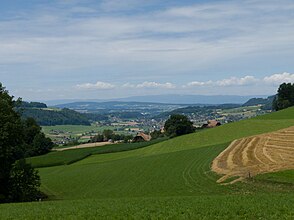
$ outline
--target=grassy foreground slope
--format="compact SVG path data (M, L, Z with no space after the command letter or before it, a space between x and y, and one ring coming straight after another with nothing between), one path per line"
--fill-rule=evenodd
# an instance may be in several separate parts
M254 196L250 195L207 196L187 197L163 197L151 198L153 197L110 199L94 199L60 201L56 201L37 203L5 204L0 206L1 214L0 212L1 219L36 219L40 220L45 219L66 219L70 220L75 219L216 219L221 220L228 219L263 219L268 220L273 219L277 220L286 219L293 219L294 215L293 202L294 204L294 197L283 194L279 195L273 194L268 195L264 194L259 194Z
M143 148L130 151L96 155L91 156L76 163L69 165L43 168L39 169L42 181L42 190L48 194L51 199L60 199L64 201L57 201L0 205L0 218L54 219L111 218L144 218L148 219L153 218L236 219L294 219L294 205L293 200L294 196L293 171L281 173L263 175L247 182L227 186L216 184L217 175L211 172L210 167L212 160L223 150L227 147L229 142L238 138L272 131L294 125L294 107L267 116L225 125L212 129L176 138Z

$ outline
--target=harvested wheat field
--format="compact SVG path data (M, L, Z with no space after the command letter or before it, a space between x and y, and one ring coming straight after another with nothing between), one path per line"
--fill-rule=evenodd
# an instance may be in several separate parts
M217 173L223 175L217 182L222 183L233 177L240 177L228 183L233 183L258 174L278 171L285 170L294 169L294 126L288 128L269 133L249 137L235 140L220 154L215 158L212 164L212 170Z

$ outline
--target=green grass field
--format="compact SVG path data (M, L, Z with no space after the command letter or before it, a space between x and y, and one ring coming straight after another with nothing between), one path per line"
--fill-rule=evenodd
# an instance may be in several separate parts
M231 185L221 185L216 183L218 176L210 170L211 162L232 140L243 137L273 131L294 125L294 107L276 113L225 125L172 139L134 150L112 153L92 155L69 165L39 168L42 181L41 189L49 196L50 201L0 205L0 219L124 219L294 219L294 171L286 171L258 176L243 183L238 183ZM49 154L31 161L35 166L42 161L47 161L48 165L57 158L73 158L78 154L83 154L76 151L66 156Z
M259 107L261 106L245 106L247 107L242 107L230 109L226 109L222 110L222 113L243 113L245 110L245 112L248 111L256 111L261 108Z
M93 131L96 132L101 132L106 129L113 129L113 127L111 126L99 126L93 125L89 126L81 125L57 125L55 126L42 126L42 129L45 134L49 134L51 130L56 130L60 131L69 132L73 135L81 135L84 133Z
M32 164L32 166L36 168L47 167L62 165L68 165L83 159L92 155L99 154L113 153L117 152L128 151L137 149L149 146L165 140L165 137L160 139L154 140L149 142L129 143L124 143L107 145L103 146L86 148L75 149L58 152L57 151L51 152L45 155L28 158L26 159L28 163Z
M294 196L283 194L258 194L256 195L225 195L186 197L153 197L131 198L109 199L92 199L59 201L54 201L37 203L17 204L5 204L0 206L1 214L1 219L53 219L113 219L216 219L221 220L228 219L263 219L267 220L293 219L294 215L293 202L294 204Z

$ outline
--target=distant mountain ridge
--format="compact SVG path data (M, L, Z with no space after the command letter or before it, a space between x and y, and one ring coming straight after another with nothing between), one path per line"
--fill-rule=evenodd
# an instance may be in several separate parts
M268 96L264 95L241 96L235 95L185 95L171 94L169 95L158 95L136 96L128 97L124 98L106 99L74 99L56 100L44 101L47 105L52 106L71 103L78 102L109 102L113 101L130 102L158 103L165 104L187 104L185 105L205 104L212 105L229 103L234 104L242 104L246 102L252 98L265 98Z
M252 98L257 97L264 98L267 96L247 96L227 95L153 95L149 96L137 96L126 98L122 98L118 100L121 101L134 101L138 100L146 102L166 103L179 104L204 104L213 105L230 103L231 104L241 104Z

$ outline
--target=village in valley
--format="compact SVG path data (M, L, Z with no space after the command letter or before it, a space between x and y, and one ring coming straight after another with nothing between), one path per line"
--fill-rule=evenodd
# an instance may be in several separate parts
M51 138L54 143L58 145L62 145L66 146L83 144L93 142L93 138L98 135L102 135L104 131L112 130L114 134L121 135L122 139L120 140L106 137L102 141L107 142L123 142L150 141L152 132L157 131L164 132L164 124L170 115L179 113L188 117L193 123L196 130L200 130L206 128L212 128L220 125L246 119L267 113L271 110L263 110L262 105L248 106L239 106L235 105L221 106L178 106L164 105L168 108L163 107L155 112L153 107L141 109L140 110L131 108L130 109L124 108L122 112L117 113L117 111L111 110L103 110L103 120L95 121L91 121L90 126L78 125L67 125L43 126L43 129L46 135ZM132 118L133 112L139 113L141 117ZM70 106L76 111L82 111L72 106ZM100 114L99 111L93 114ZM130 115L129 118L124 115ZM161 105L158 103L157 107ZM127 139L123 140L126 136ZM85 112L88 110L82 110Z

